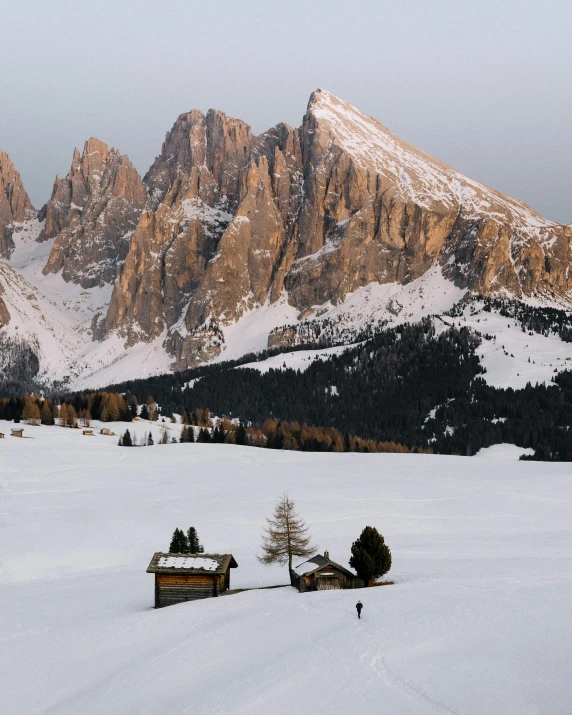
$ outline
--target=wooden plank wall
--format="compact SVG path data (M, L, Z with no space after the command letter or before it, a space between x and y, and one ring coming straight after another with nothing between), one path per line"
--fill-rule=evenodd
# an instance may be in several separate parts
M212 597L218 595L217 582L218 577L214 575L188 575L190 576L175 574L156 574L156 607L162 607L186 601Z

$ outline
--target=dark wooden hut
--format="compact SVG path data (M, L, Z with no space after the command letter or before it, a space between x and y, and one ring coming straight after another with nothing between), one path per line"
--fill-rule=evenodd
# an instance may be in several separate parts
M301 592L324 590L362 588L364 584L363 580L359 578L352 572L329 558L329 554L326 550L323 556L319 554L300 564L290 571L291 585L295 587Z
M12 428L11 431L11 436L14 437L23 438L23 428Z
M153 557L146 572L155 574L155 608L158 608L186 601L218 596L229 588L230 582L230 569L239 566L231 554L173 554L157 552Z

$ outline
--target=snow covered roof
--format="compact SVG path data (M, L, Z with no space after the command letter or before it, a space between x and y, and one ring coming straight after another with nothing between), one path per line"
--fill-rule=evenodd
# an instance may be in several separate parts
M309 560L295 567L294 570L298 575L303 575L311 572L319 568L319 565L315 563L311 560Z
M212 571L216 570L219 566L218 561L209 558L190 556L164 556L159 558L158 566L162 568L192 569L196 570L201 569Z
M215 574L225 573L230 568L236 568L238 565L231 554L173 554L158 552L154 554L147 570L148 573L203 573L206 571Z
M307 575L326 567L334 567L351 576L355 576L354 573L345 567L317 553L316 555L295 567L293 570L298 576Z

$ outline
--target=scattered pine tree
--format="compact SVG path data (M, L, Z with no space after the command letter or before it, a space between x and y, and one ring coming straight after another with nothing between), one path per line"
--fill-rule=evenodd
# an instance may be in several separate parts
M392 563L392 559L390 550L385 543L384 538L375 527L366 526L357 541L354 542L351 548L352 555L349 562L350 566L355 569L357 574L364 582L368 586L372 586L376 578L381 577L389 571Z
M198 443L209 443L212 441L211 436L209 430L204 427L200 429L197 440Z
M169 548L169 553L189 553L189 545L187 537L184 532L180 528L176 528L172 536L171 542Z
M195 528L191 526L188 530L187 535L189 553L194 554L204 553L204 549L202 545L199 540L198 534Z
M244 423L241 421L236 431L235 440L237 445L244 445L248 444L248 441L246 429Z

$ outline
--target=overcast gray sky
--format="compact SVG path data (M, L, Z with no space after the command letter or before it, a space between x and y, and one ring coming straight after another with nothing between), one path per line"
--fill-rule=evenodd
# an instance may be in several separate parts
M529 203L547 218L572 223L572 42L572 3L561 1L498 0L368 1L257 1L105 0L95 3L21 0L2 4L0 19L2 66L0 74L0 147L10 154L37 208L49 198L55 175L67 173L74 146L82 147L86 138L94 135L128 154L142 175L159 152L164 135L182 111L215 107L250 123L257 134L282 120L298 127L312 89L324 87L380 121L399 136L468 175Z

